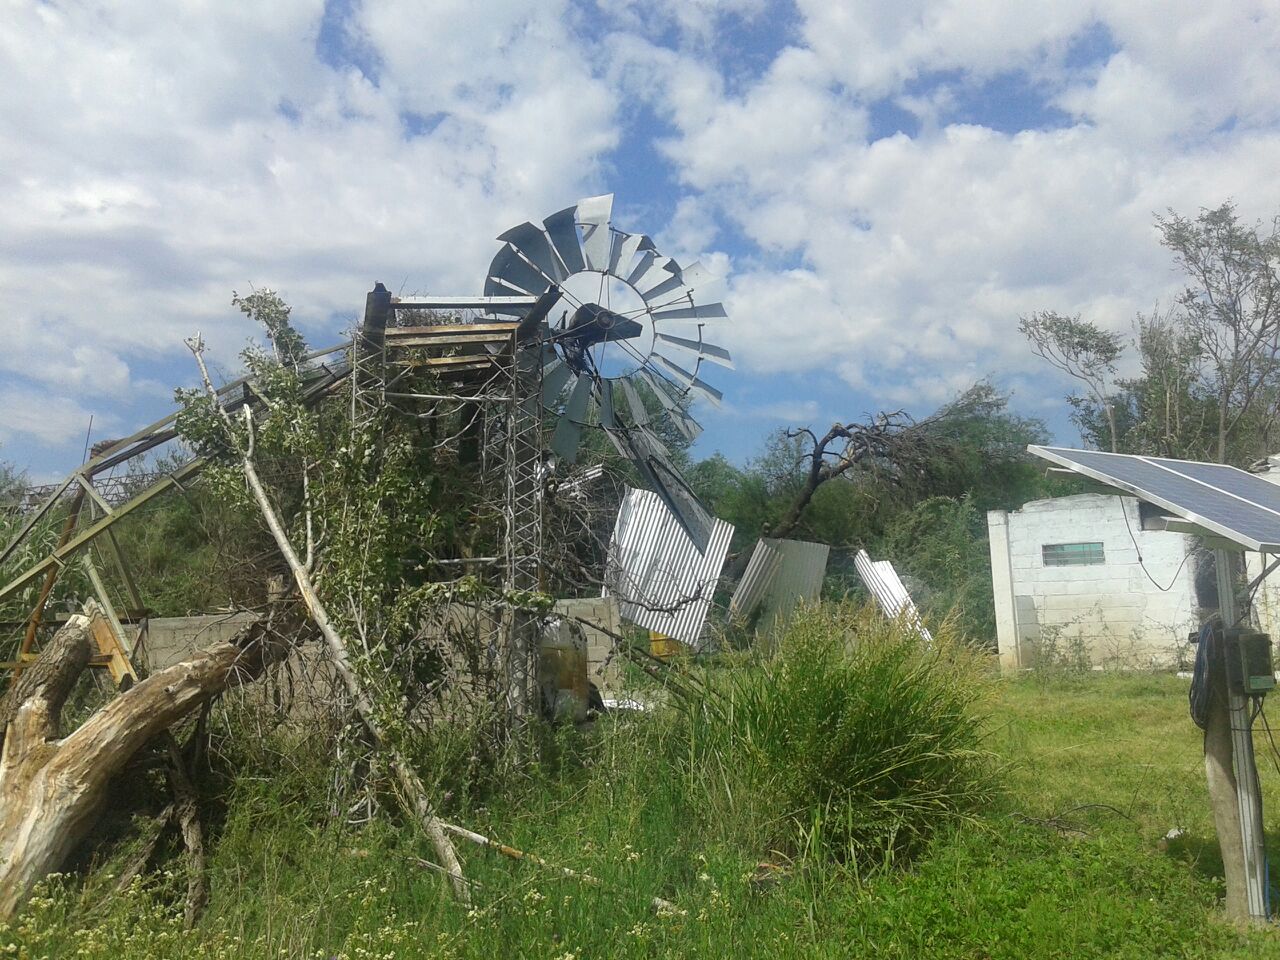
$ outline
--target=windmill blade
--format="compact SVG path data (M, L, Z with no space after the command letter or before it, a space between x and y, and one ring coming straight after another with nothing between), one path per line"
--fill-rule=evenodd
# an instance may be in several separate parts
M670 277L645 290L639 292L646 304L653 305L656 300L659 306L686 298L692 299L692 288L686 286L678 273L674 273Z
M637 253L642 250L649 251L656 249L651 239L646 235L621 233L616 236L611 260L608 272L616 277L623 277L621 270L629 268Z
M516 249L522 257L542 273L550 283L557 284L564 280L566 275L542 229L527 221L499 235L497 239L506 242Z
M696 391L716 405L721 403L723 396L721 392L703 381L696 376L665 357L655 353L654 357L658 362L662 366L689 390Z
M652 445L653 435L645 431L624 433L631 455L631 460L646 483L663 501L699 551L704 553L710 540L714 519L667 458Z
M624 395L629 385L625 379L614 381L608 379L600 381L596 395L600 408L599 424L622 455L631 457L631 453L625 446L625 439L629 435L642 437L650 448L664 455L669 455L667 448L657 436L642 426L628 428L617 419L615 403L615 384L621 384Z
M611 234L609 223L613 199L613 194L583 199L577 205L577 222L584 227L582 250L587 269L606 271L609 265L611 249Z
M614 195L612 193L581 199L576 206L577 221L582 224L605 225L610 219Z
M650 423L650 417L632 383L629 378L623 378L618 381L626 404L630 412L633 424L637 426L644 426Z
M553 248L565 270L566 276L585 270L576 225L576 215L577 207L573 206L560 211L543 220L543 224Z
M578 377L573 387L564 412L557 423L550 444L551 448L559 458L568 463L576 463L579 444L593 385L593 378L585 373Z
M640 257L638 262L634 269L625 277L625 282L634 287L637 280L646 273L654 262L661 258L654 247L644 251Z
M484 297L528 297L528 292L509 285L493 277L488 277L484 286ZM530 308L526 306L504 305L488 305L484 311L488 313L522 317L526 315Z
M678 279L678 265L674 259L670 258L656 257L644 272L639 274L631 283L646 301L645 291L660 286L673 276Z
M511 245L505 245L494 258L489 269L489 278L513 288L524 294L539 296L551 286L551 281L523 259Z
M658 398L677 429L687 440L692 441L703 431L701 425L684 411L671 393L666 380L652 370L643 367L639 372Z
M651 315L655 322L662 321L695 320L700 321L718 319L726 319L727 315L722 304L717 302L699 306L695 305L681 306L654 310Z
M696 261L691 264L681 268L680 275L684 284L692 290L705 285L713 279L714 275L702 265L700 261Z
M630 459L632 455L631 451L623 437L623 431L616 429L612 429L602 428L603 432L610 441L620 456Z
M557 357L554 361L544 366L542 376L542 401L545 408L554 409L572 374L571 368Z
M612 380L604 379L599 382L596 394L596 398L600 408L599 421L600 425L607 431L616 429L618 425L615 414L613 384Z
M525 344L536 340L540 343L547 330L546 319L551 309L560 299L561 293L558 286L552 285L527 312L516 328L516 343ZM539 353L544 363L550 350L546 344L542 344Z
M652 451L656 451L665 457L670 457L670 452L667 446L658 435L647 427L642 426L636 428L634 433L642 437L644 442Z
M652 308L657 309L688 297L692 303L692 295L699 287L704 286L712 279L712 274L700 262L696 261L687 267L679 268L674 276L652 288L640 292L643 298Z
M700 553L705 553L710 542L715 519L697 497L677 471L664 457L655 454L649 457L647 474L650 485L672 512Z
M696 341L660 332L655 332L655 339L664 343L673 345L693 352L704 358L733 370L734 364L728 351L721 347L711 344L700 339Z

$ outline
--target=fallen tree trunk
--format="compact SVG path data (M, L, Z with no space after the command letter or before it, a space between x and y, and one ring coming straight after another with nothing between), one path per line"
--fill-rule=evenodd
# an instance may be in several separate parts
M258 625L249 626L235 641L215 644L185 661L143 680L99 710L65 739L58 739L60 709L90 657L89 616L72 616L32 667L13 686L3 706L13 708L0 755L0 920L9 918L25 902L35 884L59 867L96 819L106 799L109 783L141 747L179 720L231 686L256 678L270 659Z

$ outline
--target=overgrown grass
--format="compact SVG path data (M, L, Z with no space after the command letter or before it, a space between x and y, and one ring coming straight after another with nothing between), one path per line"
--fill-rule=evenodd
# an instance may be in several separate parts
M857 711L886 738L885 704L903 697L864 687L870 679L899 676L889 662L971 682L971 663L897 646L892 636L864 647L865 662L838 658L832 639L843 611L813 622L778 663L710 671L734 708L722 727L709 715L652 714L601 719L590 731L559 730L545 760L497 794L464 796L453 814L478 830L600 879L597 887L464 848L475 901L469 909L451 902L437 876L415 864L431 850L416 833L384 817L355 829L331 816L328 767L304 744L286 744L289 764L267 751L227 786L226 817L212 841L210 912L191 935L179 929L182 877L157 876L121 897L108 898L110 864L84 878L60 878L0 940L31 957L173 958L669 957L1102 958L1280 956L1280 942L1264 932L1240 932L1217 920L1220 882L1213 863L1197 731L1186 717L1184 682L1171 677L1093 677L1056 689L1027 681L997 684L985 744L1000 757L1001 794L969 791L969 799L987 798L976 812L959 802L912 841L913 860L880 870L852 869L843 839L818 854L804 844L809 817L795 816L807 794L817 809L864 803L836 771L867 769L876 748L826 720L831 711ZM981 712L980 686L938 693L935 703ZM1279 777L1263 770L1270 826L1280 808ZM972 751L975 731L964 725L942 754ZM781 711L789 711L801 734L770 732ZM1187 830L1186 840L1161 850L1160 839L1172 825ZM649 904L655 895L674 902L682 912L660 916ZM788 771L758 786L750 781L771 762ZM918 722L947 711L927 702L914 707ZM894 784L914 790L925 776Z
M709 822L730 825L740 838L753 838L761 849L778 849L791 856L845 864L862 873L916 853L936 831L970 815L994 796L991 755L982 747L989 689L986 660L953 637L944 625L932 645L925 645L913 630L885 620L866 607L830 605L799 618L773 656L758 665L721 671L718 696L692 704L679 704L681 719L672 737L681 753L673 759L690 782L688 801Z

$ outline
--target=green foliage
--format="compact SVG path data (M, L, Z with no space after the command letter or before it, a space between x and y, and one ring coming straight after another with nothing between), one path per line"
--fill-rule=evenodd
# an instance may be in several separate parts
M858 879L845 868L790 864L708 819L687 786L711 783L688 778L688 741L660 714L602 719L585 731L564 730L557 762L508 783L506 792L457 813L462 822L557 864L587 871L602 882L595 887L475 850L465 850L467 875L476 882L470 909L453 903L437 875L416 865L431 852L415 833L385 816L357 829L333 817L333 771L323 756L281 730L279 743L255 756L236 749L237 777L219 787L226 811L210 838L211 909L194 932L181 932L182 869L154 874L122 895L110 896L115 873L131 851L121 850L85 878L55 877L12 925L0 927L0 951L30 958L84 957L88 960L338 958L342 960L525 957L675 957L820 958L1050 960L1061 958L1256 958L1280 954L1280 940L1271 930L1236 930L1215 916L1222 883L1204 791L1200 739L1186 717L1185 683L1173 677L1105 677L1047 692L1033 682L1000 683L988 745L1000 754L1006 791L972 822L938 832L909 867ZM654 894L674 902L684 912L658 916L648 904ZM1157 842L1172 825L1186 829L1186 837L1162 851ZM1280 800L1280 780L1263 778L1268 810Z
M930 647L911 628L885 620L869 609L842 605L807 609L792 623L775 654L756 669L729 671L723 681L724 702L713 700L686 710L688 749L685 774L698 784L704 822L737 824L743 830L761 830L763 846L822 861L846 863L859 871L873 870L915 855L938 829L967 819L993 796L989 756L981 747L986 688L979 659L943 629Z
M1226 462L1244 466L1274 451L1277 439L1276 415L1280 402L1280 220L1267 227L1242 221L1232 203L1228 202L1190 218L1172 211L1155 221L1161 240L1185 275L1187 285L1172 307L1136 317L1134 343L1142 369L1138 376L1110 382L1120 342L1117 334L1081 329L1079 320L1038 313L1053 322L1023 325L1035 351L1091 385L1088 395L1068 398L1083 438L1094 446L1127 452ZM1040 347L1046 339L1052 344L1061 340L1093 363L1074 369Z
M1060 361L1060 368L1083 378L1098 378L1114 372L1116 362L1123 350L1123 341L1119 334L1101 329L1091 321L1084 320L1078 315L1071 317L1048 311L1040 311L1020 319L1019 329L1036 347L1052 351Z
M307 346L303 338L292 325L289 319L291 308L272 290L263 288L243 297L233 292L232 303L248 316L262 325L272 348L276 363L282 367L296 371L303 362L307 352Z
M879 548L880 552L893 558L898 571L919 582L923 589L913 589L913 599L930 620L951 619L954 627L963 637L991 646L995 636L995 622L986 516L968 496L960 500L938 497L926 500L894 517Z
M1112 380L1116 372L1116 363L1123 350L1123 338L1116 332L1104 330L1091 321L1047 311L1042 311L1020 318L1019 329L1031 344L1032 351L1058 369L1081 382L1086 388L1087 396L1071 395L1067 400L1075 407L1092 404L1105 415L1107 426L1107 449L1118 449L1119 433L1114 417Z
M992 509L1015 509L1030 500L1047 494L1043 465L1026 452L1027 445L1048 443L1049 434L1043 421L1018 415L1009 409L1010 397L984 379L976 383L936 414L932 430L941 440L944 454L930 464L927 478L913 491L917 501L937 496L972 499L976 509L983 512Z

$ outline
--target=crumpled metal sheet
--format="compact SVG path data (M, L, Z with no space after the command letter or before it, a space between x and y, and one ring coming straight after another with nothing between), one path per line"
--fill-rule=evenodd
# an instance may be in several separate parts
M712 597L726 558L734 526L715 518L706 550L700 552L669 508L655 492L630 489L622 501L611 542L605 576L604 595L617 597L622 618L698 648Z
M729 606L730 616L735 619L748 620L759 611L756 621L756 632L767 636L785 626L797 606L802 602L814 602L819 598L831 547L825 544L804 541L771 539L758 541Z
M890 561L872 561L865 550L859 550L855 557L855 566L859 574L884 614L891 619L902 617L909 623L913 625L925 640L932 641L932 636L923 623L912 599Z

